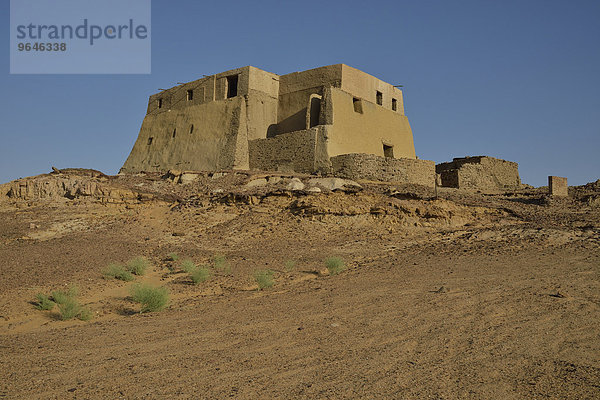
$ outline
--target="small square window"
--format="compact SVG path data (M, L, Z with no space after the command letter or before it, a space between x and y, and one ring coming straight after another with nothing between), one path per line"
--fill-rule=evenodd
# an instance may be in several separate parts
M361 99L353 97L353 103L354 111L358 113L363 113L362 103Z
M193 100L194 91L192 90L187 90L187 101L189 101Z
M383 96L382 92L376 91L376 103L379 105L383 105Z
M151 145L153 141L153 137L149 137L148 140L147 144L150 145Z
M392 101L392 109L393 111L397 111L397 100L393 98Z
M164 99L160 98L157 100L157 104L158 108L162 108L163 104L163 100Z

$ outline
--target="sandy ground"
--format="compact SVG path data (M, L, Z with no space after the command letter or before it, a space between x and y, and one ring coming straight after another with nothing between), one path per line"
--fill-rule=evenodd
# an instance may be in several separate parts
M153 398L320 399L600 399L600 210L595 203L600 184L573 189L570 199L551 199L535 188L501 196L445 190L436 199L366 183L362 193L295 193L243 188L249 177L231 175L220 180L204 179L194 185L178 185L155 177L121 177L108 180L126 200L105 201L93 193L87 196L7 199L0 201L0 399L149 399ZM37 311L33 305L36 293L46 293L77 284L80 301L94 313L92 321L60 320L57 311ZM171 301L165 311L141 314L129 297L129 287L139 281L168 287ZM170 252L209 265L216 254L224 255L231 271L215 269L210 280L194 286L180 264L166 259ZM103 279L101 272L110 262L123 262L138 255L151 260L150 271L132 283ZM251 274L258 269L274 270L275 286L259 291ZM323 259L332 256L343 257L348 268L338 275L328 275ZM225 190L214 195L216 185Z

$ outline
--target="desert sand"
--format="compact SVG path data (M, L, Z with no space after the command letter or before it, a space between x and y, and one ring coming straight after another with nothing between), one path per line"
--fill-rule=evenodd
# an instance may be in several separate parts
M337 191L287 190L291 176L247 173L204 174L184 185L155 174L107 176L93 171L71 169L0 185L0 398L15 399L345 399L600 399L600 181L571 189L567 198L548 197L545 188L525 188L508 193L481 193L450 189L431 190L370 182ZM78 300L93 313L90 321L62 320L56 308L46 312L35 309L36 295L74 286L79 289ZM163 311L143 313L129 295L130 286L140 282L167 287L171 296ZM111 263L123 263L140 255L151 261L149 271L131 282L103 278L102 271ZM195 286L180 265L185 258L208 267L212 277ZM272 269L275 285L260 291L252 273ZM344 259L346 270L330 275L324 260L330 256ZM227 268L212 267L216 254L225 257ZM178 261L169 260L170 252L178 255Z

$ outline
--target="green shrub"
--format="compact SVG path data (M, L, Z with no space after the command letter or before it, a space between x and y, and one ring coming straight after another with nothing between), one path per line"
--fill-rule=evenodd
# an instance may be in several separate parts
M330 257L325 260L325 264L331 276L332 275L336 275L346 269L345 263L344 262L342 258L338 257Z
M133 300L141 304L141 313L158 311L164 309L168 302L169 297L167 288L161 287L153 287L149 285L138 284L131 287L130 292Z
M91 311L86 307L80 305L76 299L72 297L66 299L63 303L58 304L59 313L62 320L69 320L75 318L85 321L91 320L92 316Z
M167 255L167 261L176 261L180 258L179 257L176 253L172 252Z
M226 268L228 263L227 262L225 256L221 255L215 255L213 261L214 263L214 267L217 269L221 269L221 270Z
M260 270L255 272L254 274L254 278L256 281L258 285L259 290L261 290L272 287L274 283L273 275L273 271L266 269L268 270Z
M78 293L78 289L76 286L72 286L66 291L56 291L52 292L51 296L53 301L58 305L63 304L76 297Z
M285 270L288 272L290 272L294 270L296 265L296 261L292 260L286 260L285 263Z
M52 310L56 304L58 307L59 315L62 320L69 320L75 318L85 321L92 319L92 314L89 308L80 305L76 299L78 292L77 286L72 286L67 290L53 291L50 297L40 293L36 295L37 301L36 308L40 310Z
M92 313L90 309L86 307L81 306L79 314L77 315L78 319L82 320L83 321L88 321L92 319Z
M180 266L183 271L189 273L197 268L196 264L190 259L187 259L183 260Z
M144 257L136 257L136 258L129 260L126 265L126 269L133 274L139 276L144 275L149 266L149 261Z
M209 269L200 265L193 270L189 272L193 283L198 284L204 282L209 279L211 274Z
M135 279L132 273L127 270L122 266L114 263L110 263L102 272L103 276L108 279L111 278L118 279L124 281L131 281Z
M35 306L38 310L51 310L54 308L55 304L48 296L42 293L39 293L36 295L37 303Z
M231 273L232 273L230 264L226 260L225 256L221 255L215 255L213 261L214 265L214 269L215 268L222 271L227 275L231 275Z

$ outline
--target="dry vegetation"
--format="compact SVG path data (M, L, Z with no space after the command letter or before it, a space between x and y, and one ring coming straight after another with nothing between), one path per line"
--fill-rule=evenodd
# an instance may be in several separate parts
M572 189L569 199L548 198L542 189L528 189L500 195L441 190L437 199L427 189L364 183L361 193L285 191L286 176L271 186L245 188L249 176L232 173L216 178L205 176L190 185L173 184L156 174L108 177L93 171L71 170L29 179L17 193L10 184L0 188L0 397L15 399L46 398L287 398L520 399L541 398L600 399L600 182Z

